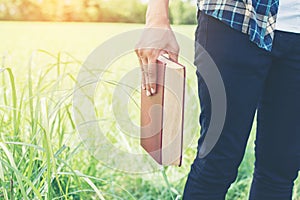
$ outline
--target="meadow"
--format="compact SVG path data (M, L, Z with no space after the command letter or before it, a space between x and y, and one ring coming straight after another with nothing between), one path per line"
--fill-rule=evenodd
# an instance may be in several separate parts
M185 125L184 150L183 167L174 167L154 168L146 173L134 173L119 169L95 157L83 143L77 131L72 108L72 98L77 75L83 62L95 48L113 36L133 29L142 28L143 24L99 23L63 23L21 22L0 22L0 84L0 199L111 199L158 200L181 199L186 177L196 153L197 140L200 128L198 124L199 107L198 99L191 95L187 98L186 106L187 118ZM116 121L111 107L112 95L119 79L131 69L139 64L134 53L130 52L114 61L102 81L97 87L94 101L97 118L105 136L115 148L124 150L130 153L143 152L138 145L138 139L122 133ZM227 196L227 200L243 200L247 199L253 173L255 125L254 124L243 161L239 169L238 179L232 185ZM139 117L139 90L135 91L127 105L132 121L138 123ZM196 79L195 70L188 61L181 60L189 66L187 74L190 95L196 92ZM176 25L174 30L193 39L195 25ZM300 181L298 177L294 190L294 200L300 200ZM136 163L128 162L124 159L119 161L128 166L142 168L144 163ZM107 152L113 158L114 152Z

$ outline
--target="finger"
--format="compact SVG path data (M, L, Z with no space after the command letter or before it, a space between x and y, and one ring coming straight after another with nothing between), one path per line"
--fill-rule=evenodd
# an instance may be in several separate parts
M168 51L162 49L161 51L160 49L159 55L168 54Z
M141 57L142 64L142 68L144 69L142 69L144 76L145 84L146 94L147 96L151 96L151 91L149 83L148 70L148 59L144 57Z
M141 69L141 85L143 90L147 89L146 88L146 85L144 72L143 65L141 57L138 57L139 62Z
M148 60L148 75L149 85L151 92L151 94L155 94L156 92L156 87L157 71L157 65L156 60L152 61L154 60Z
M169 57L172 61L177 62L178 62L178 54L177 53L169 52L168 53Z
M140 49L136 48L134 50L137 56L139 57L139 50Z
M145 90L146 90L146 85L145 74L143 70L141 76L142 74L141 78L142 84L142 89Z
M139 64L141 68L141 76L142 74L141 79L141 86L144 91L146 88L145 77L144 72L142 59L140 58L142 58L140 49L136 48L135 51L136 54L138 58Z
M157 66L158 68L157 58L158 58L160 54L164 52L165 51L160 49L156 49L152 51L151 57L148 58L148 62L150 65L148 64L148 72L150 85L151 89L151 93L154 94L156 93L157 89Z

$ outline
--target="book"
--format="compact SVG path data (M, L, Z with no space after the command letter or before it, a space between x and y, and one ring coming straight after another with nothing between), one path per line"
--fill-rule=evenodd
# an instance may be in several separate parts
M140 120L141 126L140 143L147 153L151 155L156 162L163 166L174 165L181 166L182 160L183 131L184 115L185 78L186 75L185 66L171 60L164 55L160 55L157 60L157 79L156 94L149 96L146 95L146 90L141 90L141 116Z

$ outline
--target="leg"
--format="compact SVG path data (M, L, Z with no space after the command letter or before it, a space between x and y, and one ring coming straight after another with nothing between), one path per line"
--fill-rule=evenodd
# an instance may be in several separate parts
M258 109L256 148L256 159L254 177L250 195L250 199L257 200L263 200L268 199L277 200L283 200L292 199L292 193L293 183L297 176L300 165L300 34L290 34L282 32L276 32L273 50L274 61L267 79L261 102Z
M227 191L230 185L236 178L238 167L243 157L249 134L252 124L259 97L263 89L263 85L271 63L270 54L260 49L249 41L248 36L234 30L217 20L201 13L198 22L199 24L196 33L196 42L199 42L208 52L215 62L220 72L223 79L227 97L227 110L225 124L220 137L213 149L206 157L202 158L196 157L192 165L185 188L183 198L187 200L200 199L211 199L215 200L224 199ZM198 79L198 92L201 105L201 113L200 117L201 131L201 136L198 143L198 152L201 147L208 127L210 125L211 107L209 93L201 75L201 71L197 71ZM195 60L195 65L198 66L198 56L196 47Z

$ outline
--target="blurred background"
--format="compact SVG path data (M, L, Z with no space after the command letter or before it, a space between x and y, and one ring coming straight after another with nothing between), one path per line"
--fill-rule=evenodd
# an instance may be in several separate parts
M141 23L145 22L145 15L147 0L125 0L127 1L119 0L0 0L0 20L10 20L33 21L66 21L89 22L118 22ZM170 0L170 17L171 23L178 24L195 24L195 11L196 5L195 0Z

